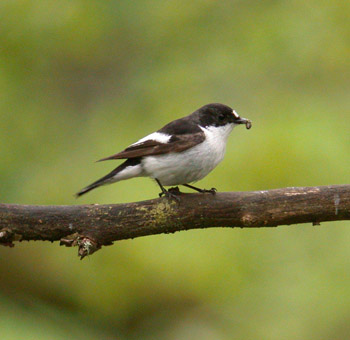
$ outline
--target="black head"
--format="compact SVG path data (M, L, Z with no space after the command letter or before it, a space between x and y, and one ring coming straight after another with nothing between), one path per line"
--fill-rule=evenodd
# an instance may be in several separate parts
M245 124L247 120L239 116L233 109L226 105L218 103L212 103L204 106L199 109L193 113L198 116L199 124L204 127L209 126L224 126L228 124Z

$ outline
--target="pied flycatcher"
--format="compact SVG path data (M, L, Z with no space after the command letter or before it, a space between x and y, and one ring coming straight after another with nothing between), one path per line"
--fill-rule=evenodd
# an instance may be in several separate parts
M217 103L205 105L186 117L172 121L159 130L141 139L128 147L123 151L109 157L99 160L127 159L123 163L105 176L86 187L76 194L80 196L100 186L136 177L150 177L158 183L162 191L159 195L175 196L176 190L168 191L163 186L172 186L183 185L200 192L209 192L214 193L216 189L207 190L197 188L189 184L197 181L205 177L222 161L225 152L227 139L234 127L239 124L245 124L248 130L251 126L251 121L241 117L231 108L225 105Z

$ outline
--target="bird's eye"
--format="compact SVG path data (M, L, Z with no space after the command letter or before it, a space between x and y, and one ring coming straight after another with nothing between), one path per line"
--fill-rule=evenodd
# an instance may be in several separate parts
M225 119L225 115L224 114L220 114L219 116L219 120L221 120L221 121Z

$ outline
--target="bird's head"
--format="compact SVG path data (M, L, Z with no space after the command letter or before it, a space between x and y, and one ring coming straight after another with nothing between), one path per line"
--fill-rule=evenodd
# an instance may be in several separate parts
M213 126L220 127L220 126L245 124L248 130L251 126L251 121L247 119L241 117L237 114L235 110L226 105L218 103L211 103L213 104L208 104L202 107L195 112L198 114L199 124L204 127Z

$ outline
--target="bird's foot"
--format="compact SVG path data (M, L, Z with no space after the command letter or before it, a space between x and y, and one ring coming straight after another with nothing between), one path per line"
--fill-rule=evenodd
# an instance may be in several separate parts
M215 188L211 188L210 190L204 189L199 188L188 184L183 184L183 185L196 191L202 193L210 193L214 195L216 193L217 189Z
M168 198L170 199L174 199L179 202L180 201L180 197L179 196L181 193L178 187L173 187L165 191L165 188L160 194L159 192L159 197L162 197L163 195Z
M204 193L210 193L214 195L216 195L214 194L218 191L217 190L216 188L213 188L209 189L201 189L201 191L199 192Z

